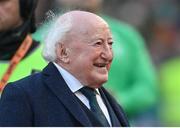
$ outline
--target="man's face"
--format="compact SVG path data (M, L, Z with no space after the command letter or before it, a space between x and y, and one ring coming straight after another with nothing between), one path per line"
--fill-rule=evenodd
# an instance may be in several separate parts
M110 64L111 64L113 58L112 45L112 37L109 29L107 25L101 22L95 22L94 25L88 25L84 26L82 30L75 31L71 36L74 39L70 39L71 43L64 44L68 47L70 61L68 71L70 72L84 85L96 88L100 87L102 84L108 80L108 72L110 68Z
M4 31L14 28L18 26L22 23L22 20L20 16L19 5L19 0L0 0L0 31Z

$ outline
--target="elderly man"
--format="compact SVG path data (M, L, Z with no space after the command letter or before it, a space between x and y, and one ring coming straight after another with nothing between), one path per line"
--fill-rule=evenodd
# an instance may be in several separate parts
M8 84L3 92L0 104L0 126L101 126L129 126L128 122L121 108L117 103L102 86L108 79L108 73L113 58L112 45L113 43L112 36L107 23L101 18L95 14L83 11L70 11L57 18L57 20L47 36L43 51L43 55L46 60L50 62L46 68L41 72L35 74L13 83Z
M147 114L149 118L149 111L152 111L152 107L156 104L157 100L157 96L158 89L156 75L153 65L150 59L149 54L145 46L145 42L141 35L132 26L127 24L112 17L102 13L104 9L102 7L109 0L54 0L54 9L67 10L75 8L92 12L101 16L108 24L110 29L113 36L113 41L116 42L113 46L114 57L108 77L110 79L103 86L111 92L111 93L121 105L126 113L129 119L133 126L140 126L142 123L144 126L144 122L140 121L142 118L146 117L149 123L149 126L152 126L147 116ZM34 36L37 40L44 41L43 37L46 33L50 27L51 21L52 20L46 20L46 21L36 32ZM49 19L51 18L51 15L47 15ZM53 14L50 10L48 14ZM147 95L143 98L142 95ZM152 114L150 113L150 114L152 118Z

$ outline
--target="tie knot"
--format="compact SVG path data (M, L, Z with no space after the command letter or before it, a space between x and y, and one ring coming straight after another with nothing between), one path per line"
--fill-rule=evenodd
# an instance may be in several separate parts
M96 94L95 89L87 87L84 87L80 89L80 91L84 96L85 94L86 98L88 98L90 100L94 99L96 96Z

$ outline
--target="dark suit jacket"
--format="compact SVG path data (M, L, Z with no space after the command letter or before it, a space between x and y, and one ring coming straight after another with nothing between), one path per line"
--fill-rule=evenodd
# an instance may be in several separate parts
M84 111L82 110L77 98L71 91L68 87L53 63L49 63L47 67L41 72L22 79L18 81L13 83L9 83L4 90L0 102L0 126L92 126L91 122ZM129 126L126 118L121 108L109 94L104 88L100 88L100 91L104 93L109 102L112 107L122 126Z

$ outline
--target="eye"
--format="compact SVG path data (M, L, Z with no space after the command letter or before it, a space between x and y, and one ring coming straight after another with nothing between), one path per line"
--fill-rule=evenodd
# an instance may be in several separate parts
M113 45L113 42L111 42L107 43L111 46Z
M110 48L112 48L113 42L109 42L108 44Z
M101 46L102 44L102 42L101 41L97 41L97 43L96 41L94 45L97 46Z

